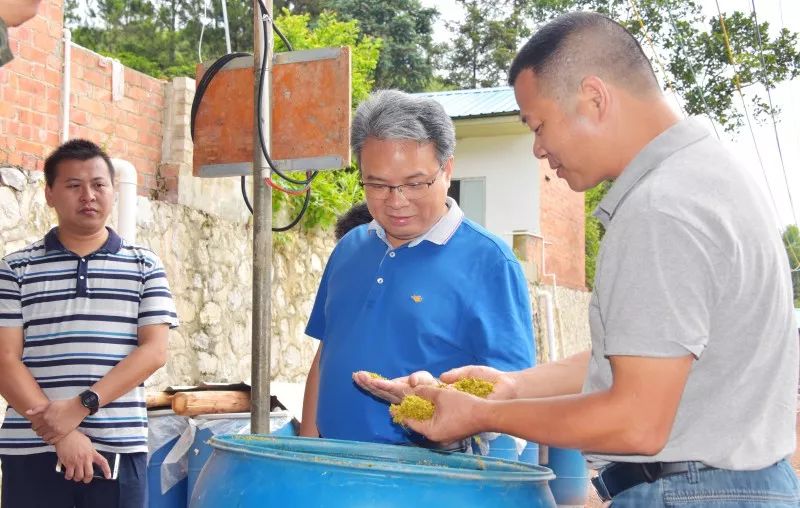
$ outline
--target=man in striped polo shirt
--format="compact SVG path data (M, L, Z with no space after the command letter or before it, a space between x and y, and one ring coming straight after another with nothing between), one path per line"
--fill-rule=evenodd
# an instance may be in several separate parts
M0 431L0 459L2 463L2 507L107 507L143 508L146 500L147 420L143 381L166 362L168 329L177 326L176 312L161 260L150 250L128 244L105 225L113 204L113 167L107 155L96 145L86 140L73 140L56 149L45 162L46 201L56 212L59 224L40 240L0 260L0 394L10 403ZM118 480L92 480L94 463L106 478L113 476L106 457L112 457L119 452ZM56 471L56 463L62 463L61 473Z

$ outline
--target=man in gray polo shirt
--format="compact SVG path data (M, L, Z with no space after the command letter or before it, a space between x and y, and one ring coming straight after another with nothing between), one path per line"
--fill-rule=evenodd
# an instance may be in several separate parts
M582 449L597 466L604 466L595 484L602 498L613 499L613 507L702 506L795 506L800 505L800 485L786 459L795 449L795 401L797 385L798 346L793 321L789 265L771 212L752 177L695 119L681 120L669 106L638 43L618 23L594 13L568 13L537 31L516 57L509 74L524 123L535 133L534 156L544 159L577 192L609 179L615 183L595 213L606 226L590 309L592 350L556 363L508 374L483 367L465 367L440 376L447 383L464 376L479 376L496 382L491 401L432 386L416 387L416 393L435 402L433 420L404 422L435 441L447 441L484 431L504 432L549 445ZM408 393L408 385L377 380L362 383L379 395Z

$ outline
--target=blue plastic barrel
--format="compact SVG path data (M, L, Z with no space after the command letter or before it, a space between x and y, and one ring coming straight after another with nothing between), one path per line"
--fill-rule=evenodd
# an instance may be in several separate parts
M233 413L229 414L201 415L194 418L198 426L193 443L188 455L188 484L186 494L186 501L187 505L192 494L194 486L201 471L213 451L208 442L215 434L214 427L207 425L212 422L223 425L227 433L240 433L246 426L248 431L251 419L250 413ZM271 428L273 428L276 421L291 420L291 417L287 411L271 412ZM290 421L287 424L271 433L275 435L297 435L293 425Z
M161 465L169 452L181 436L178 430L174 437L151 453L148 459L147 471L148 493L148 508L185 508L187 504L187 479L183 479L163 494L161 492ZM167 419L184 418L176 416L172 411L152 411L147 414L151 438L158 429L159 425L165 424Z
M477 508L555 508L555 502L546 482L554 477L548 469L538 466L453 452L443 452L414 447L322 439L257 435L228 435L211 438L214 452L199 476L190 504L191 508L286 506L325 508L440 508L454 506Z
M212 422L229 423L226 426L227 433L237 433L246 426L249 426L251 417L250 413L234 413L236 414L202 415L193 418L198 426L193 442L188 454L188 481L186 502L188 503L198 476L204 465L210 456L213 450L207 443L215 434L212 428L203 425Z
M517 446L514 438L507 434L500 434L498 437L488 442L488 456L502 459L515 461L519 459L519 455L517 451Z
M548 461L545 465L551 469L556 477L550 481L550 487L558 507L583 507L587 501L589 485L589 477L587 463L581 452L577 450L550 447L548 453Z

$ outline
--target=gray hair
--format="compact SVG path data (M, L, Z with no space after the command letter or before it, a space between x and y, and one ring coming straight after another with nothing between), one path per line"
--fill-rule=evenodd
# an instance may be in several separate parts
M353 119L351 133L351 147L359 164L364 143L370 137L383 140L405 140L416 141L422 144L433 143L436 151L438 161L442 166L453 156L455 148L455 129L452 121L443 108L436 100L427 97L415 96L396 90L382 90L373 93L358 107Z

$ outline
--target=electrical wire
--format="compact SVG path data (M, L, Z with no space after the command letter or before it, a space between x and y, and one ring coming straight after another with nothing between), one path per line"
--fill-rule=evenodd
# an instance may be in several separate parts
M763 53L763 44L754 0L751 0L753 15L759 49L759 54L762 71L763 84L766 90L770 108L770 112L777 148L789 200L791 210L795 225L799 224L798 223L791 191L789 183L777 126L777 122L774 115L774 108L771 96L770 88L766 85L766 65ZM796 265L792 270L800 270L800 261L795 259Z
M718 140L721 139L716 127L716 124L711 116L710 109L705 98L705 94L703 92L703 87L698 82L694 68L694 67L689 59L687 53L687 61L693 83L697 86L705 112L711 123L714 132ZM677 26L677 24L670 9L667 9L667 11L672 27L675 32L678 39L679 47L685 45L684 39Z
M734 71L734 83L738 92L742 105L757 157L771 201L775 215L776 222L780 216L772 190L768 180L763 162L753 129L743 92L742 92L740 79L737 70L723 13L720 8L718 0L715 0L725 45L729 61Z
M273 227L271 231L278 232L284 232L290 230L299 223L307 210L310 200L310 191L305 193L305 198L301 209L297 216L288 224L286 226L278 227ZM251 214L255 211L247 195L246 184L246 180L245 176L241 176L241 190L244 201Z
M260 144L267 163L272 172L276 174L284 180L293 184L308 186L319 172L315 171L304 180L298 180L290 177L278 169L276 165L270 157L263 131L262 121L260 119L257 123ZM268 23L271 23L273 28L282 40L289 51L293 50L291 43L285 37L274 22L270 17L263 1L259 0L259 4L262 15L262 27L265 34L268 29ZM259 77L260 81L257 102L257 111L260 113L262 109L264 87L263 86L267 65L266 57L267 51L267 43L265 38Z
M646 27L635 0L628 0L644 34L644 36L653 53L653 56L664 77L664 83L666 87L672 94L683 116L688 116L682 104L678 99L678 94L671 85L669 81L669 76L660 58L656 49L655 44Z

